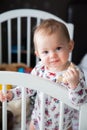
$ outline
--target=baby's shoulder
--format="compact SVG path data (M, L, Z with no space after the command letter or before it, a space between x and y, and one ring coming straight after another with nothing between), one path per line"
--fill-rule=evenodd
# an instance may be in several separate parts
M45 71L45 67L42 63L41 61L39 62L38 62L32 71L32 73L37 73L34 75L39 75L37 74L41 73Z

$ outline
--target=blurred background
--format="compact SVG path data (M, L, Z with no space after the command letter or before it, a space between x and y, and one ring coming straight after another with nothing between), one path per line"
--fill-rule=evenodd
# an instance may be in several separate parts
M24 8L38 9L42 10L47 11L58 16L67 22L69 22L73 23L75 28L74 31L74 36L75 46L72 57L72 61L76 64L79 64L84 55L87 53L87 37L86 39L87 31L87 1L85 0L1 0L0 3L0 13L10 10Z

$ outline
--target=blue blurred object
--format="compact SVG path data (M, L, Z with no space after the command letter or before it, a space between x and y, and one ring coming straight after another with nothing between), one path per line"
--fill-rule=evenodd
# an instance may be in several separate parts
M18 72L24 73L25 71L26 70L22 67L20 67L19 69L18 67Z

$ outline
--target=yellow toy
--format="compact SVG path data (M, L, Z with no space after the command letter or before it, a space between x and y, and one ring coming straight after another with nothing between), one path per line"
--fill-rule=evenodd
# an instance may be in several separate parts
M8 85L10 84L6 85L6 88L7 90L12 89L12 85ZM2 90L2 86L3 87L1 83L0 85L0 90Z

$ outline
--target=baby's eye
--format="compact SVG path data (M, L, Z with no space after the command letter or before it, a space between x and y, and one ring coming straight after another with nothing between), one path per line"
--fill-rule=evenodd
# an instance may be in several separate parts
M57 47L56 50L58 50L58 51L62 49L62 47Z
M44 54L48 54L48 51L43 51Z

